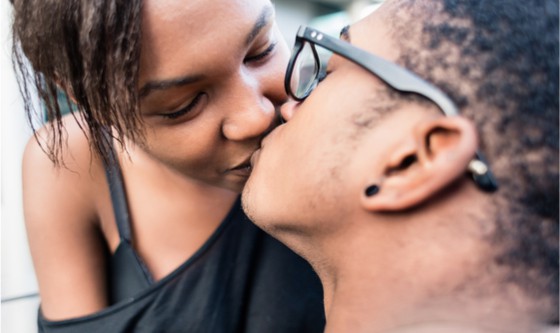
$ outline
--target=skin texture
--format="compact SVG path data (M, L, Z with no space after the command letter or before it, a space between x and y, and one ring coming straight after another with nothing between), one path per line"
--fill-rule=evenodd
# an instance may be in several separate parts
M115 144L122 169L133 223L134 245L156 280L161 279L190 257L214 231L231 207L249 174L249 157L259 147L261 139L279 122L277 108L286 98L282 85L282 75L287 62L288 50L274 22L274 12L270 1L204 1L148 0L143 3L142 20L142 34L138 83L140 117L145 138L138 142L125 138L123 145ZM107 306L103 252L108 246L110 253L117 248L119 241L101 158L90 150L90 144L80 126L84 124L80 117L67 116L62 122L67 132L62 152L63 167L56 166L33 138L28 142L23 162L24 208L30 246L41 293L43 315L50 320L64 319L93 313ZM43 128L37 133L40 141L46 142L53 129Z
M480 139L475 123L466 116L446 117L432 104L391 95L386 85L375 76L340 56L333 55L328 64L327 76L302 103L288 102L280 110L287 122L270 133L252 158L253 171L243 192L243 206L247 214L255 223L308 260L320 276L325 291L326 332L520 332L557 331L557 307L550 293L536 297L529 290L540 285L533 280L523 287L508 280L509 268L494 260L501 248L488 241L496 230L493 221L501 209L494 202L503 202L501 195L479 191L466 173L468 163L479 146ZM405 25L413 42L419 26L405 24L412 18L398 7L407 1L388 1L380 9L352 26L344 39L369 52L396 63L401 54L391 28ZM381 189L376 195L366 196L365 189L375 184ZM438 9L430 1L421 8ZM470 112L500 112L487 108Z
M187 4L175 0L176 11L170 10L170 4L148 1L145 6L144 24L145 29L139 81L141 96L141 112L148 128L144 150L151 156L187 176L235 191L240 191L248 173L231 171L240 166L247 166L251 154L259 145L260 139L276 124L277 116L274 108L286 98L280 81L286 62L287 50L273 21L273 9L265 0L250 6L244 1L238 1L228 6L221 6L219 1L211 5L198 1ZM149 82L186 79L195 77L192 83L144 92ZM196 104L189 112L175 119L167 119L161 115L172 113L192 103ZM268 24L248 41L248 37L257 19ZM270 56L261 60L252 58L265 52L272 44L276 46ZM184 20L195 16L196 20Z

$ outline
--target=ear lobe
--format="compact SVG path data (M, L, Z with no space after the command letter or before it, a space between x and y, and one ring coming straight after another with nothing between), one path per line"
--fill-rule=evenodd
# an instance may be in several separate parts
M373 181L369 184L364 184L364 191L362 195L362 206L366 209L372 211L396 211L411 208L425 201L466 173L468 165L475 154L478 142L475 126L472 122L462 117L440 117L424 121L416 126L413 133L397 147L386 162L384 174L381 180L377 179L378 192L374 195L368 196L365 192L365 188L377 182Z

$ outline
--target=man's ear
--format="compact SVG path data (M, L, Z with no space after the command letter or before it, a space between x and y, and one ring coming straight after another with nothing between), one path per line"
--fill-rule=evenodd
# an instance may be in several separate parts
M398 144L392 152L384 165L384 173L381 179L369 179L370 184L363 184L362 206L371 211L395 211L411 208L421 203L431 197L440 190L453 182L458 178L465 175L468 164L475 154L478 143L476 130L473 123L465 118L458 116L456 117L439 117L426 120L418 124L405 140ZM378 189L372 189L371 185L377 185ZM369 196L365 188L370 187Z

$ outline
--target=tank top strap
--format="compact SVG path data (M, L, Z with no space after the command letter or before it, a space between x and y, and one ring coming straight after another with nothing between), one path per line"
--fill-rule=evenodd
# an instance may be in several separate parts
M105 167L105 171L109 186L111 199L115 218L119 234L121 241L125 241L131 244L132 238L130 216L126 195L122 173L114 147L112 134L110 129L103 128L103 142L102 144L105 151L106 158L102 159Z

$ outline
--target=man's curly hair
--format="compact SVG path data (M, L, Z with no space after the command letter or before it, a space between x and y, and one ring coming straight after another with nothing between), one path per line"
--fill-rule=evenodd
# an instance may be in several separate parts
M396 0L391 7L390 16L407 16L404 20L392 20L390 32L400 51L399 63L440 88L450 96L460 108L461 114L475 121L480 134L481 150L489 160L500 187L497 193L491 195L497 214L489 217L488 223L495 219L496 230L490 241L500 249L495 261L510 272L507 282L514 282L534 297L551 296L558 309L559 258L558 254L559 216L559 54L558 46L559 8L557 0L529 0L525 1L507 0Z

